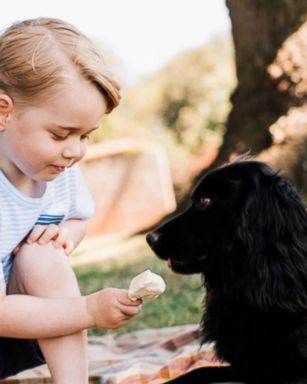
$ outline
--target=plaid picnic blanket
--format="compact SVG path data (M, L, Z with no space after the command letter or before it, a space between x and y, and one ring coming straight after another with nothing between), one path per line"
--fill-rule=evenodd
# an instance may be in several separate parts
M161 384L198 367L217 366L224 365L216 358L211 344L205 344L200 347L201 332L197 325L186 325L182 326L143 330L117 336L110 334L103 336L89 338L89 359L90 383L115 384ZM11 378L0 381L2 383L14 384L19 383L26 384L51 383L50 376L47 366L43 366L23 372Z

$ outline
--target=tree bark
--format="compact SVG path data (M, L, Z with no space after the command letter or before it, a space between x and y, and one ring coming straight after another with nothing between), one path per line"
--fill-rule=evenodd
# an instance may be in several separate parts
M212 167L219 165L240 154L248 152L252 155L258 155L263 160L270 162L276 168L283 168L287 177L307 192L306 172L307 168L306 148L307 128L307 117L306 113L307 91L307 0L226 0L232 24L232 31L235 49L235 56L238 84L231 98L233 106L227 121L224 142Z

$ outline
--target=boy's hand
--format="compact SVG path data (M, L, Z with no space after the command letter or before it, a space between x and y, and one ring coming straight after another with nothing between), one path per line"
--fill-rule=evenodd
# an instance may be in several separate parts
M50 224L46 226L40 225L36 225L25 241L29 244L36 242L41 245L47 244L48 242L52 241L54 246L57 248L63 248L67 256L74 250L74 245L72 241L67 238L68 232L66 228L62 228L54 224ZM21 246L18 246L14 249L13 254L16 255Z
M95 326L106 329L113 329L121 327L127 324L129 320L140 312L142 302L141 300L133 301L129 299L127 290L111 288L107 288L88 296L87 297L87 306L89 314L92 319Z

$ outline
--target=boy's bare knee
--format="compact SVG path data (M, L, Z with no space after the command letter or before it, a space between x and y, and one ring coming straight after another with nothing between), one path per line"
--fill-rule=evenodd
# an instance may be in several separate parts
M34 244L24 244L16 255L14 260L11 278L12 284L17 282L25 293L37 296L52 297L76 296L80 294L77 282L73 271L70 265L69 261L62 248L56 248L50 243L44 245Z
M54 247L51 243L44 245L39 245L37 242L32 244L24 244L20 249L16 255L14 259L14 268L23 276L31 275L32 278L37 276L38 279L45 275L47 272L54 273L57 268L63 269L61 264L67 264L67 258L64 257L64 253L62 249L58 249Z

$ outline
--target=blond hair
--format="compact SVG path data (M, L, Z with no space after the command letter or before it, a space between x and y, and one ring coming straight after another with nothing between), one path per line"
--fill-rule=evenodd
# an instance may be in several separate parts
M103 59L91 41L73 26L61 20L49 18L38 18L15 23L6 29L0 37L0 88L11 96L29 101L36 100L47 92L52 92L57 86L67 83L73 68L83 77L95 85L106 98L107 102L107 112L111 112L118 104L120 99L120 87L109 71Z

